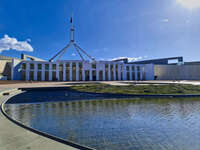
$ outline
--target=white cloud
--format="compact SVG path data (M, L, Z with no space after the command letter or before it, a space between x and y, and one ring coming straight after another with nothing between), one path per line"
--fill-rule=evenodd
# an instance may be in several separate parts
M76 56L76 54L74 53L70 54L73 56Z
M193 9L200 8L200 0L176 0L176 2L184 7L189 9Z
M31 42L31 39L29 38L25 41L30 42Z
M167 19L162 19L161 22L165 22L166 23L170 21Z
M141 57L119 57L111 59L113 61L119 59L123 59L127 58L129 62L139 61L140 60L144 58L140 56Z
M32 46L27 42L30 42L30 39L28 39L25 41L19 41L15 38L9 37L9 36L5 34L3 38L0 39L0 52L13 49L14 50L21 51L25 51L32 52L33 50Z

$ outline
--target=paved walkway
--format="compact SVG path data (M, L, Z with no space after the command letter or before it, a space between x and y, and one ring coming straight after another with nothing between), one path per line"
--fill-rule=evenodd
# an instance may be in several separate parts
M74 148L47 138L39 135L20 127L9 120L3 115L1 111L0 112L0 150L75 150L75 148ZM0 96L0 104L7 99L12 96Z
M68 82L70 81L64 82L29 82L22 82L17 83L13 82L13 85L11 81L9 84L1 84L0 85L0 93L1 91L1 90L5 90L15 88L19 88L36 87L67 87L78 84L77 85L85 83L102 83L111 85L124 86L133 84L136 85L141 85L158 84L185 84L200 85L200 81L180 80L182 81L173 80L175 81L169 80L153 80L151 81L78 81ZM0 82L1 83L1 80Z

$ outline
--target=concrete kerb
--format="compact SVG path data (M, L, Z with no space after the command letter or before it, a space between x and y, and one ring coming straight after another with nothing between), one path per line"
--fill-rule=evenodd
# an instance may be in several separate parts
M17 93L22 90L18 89L19 88L10 88L12 89L8 89L6 90L0 91L0 96L9 95Z
M51 135L45 132L40 131L24 125L19 122L20 121L15 120L10 117L9 116L5 111L4 106L6 102L9 99L5 99L7 100L4 100L4 102L2 102L0 107L1 111L6 118L17 125L25 129L35 133L37 134L48 138L66 145L71 146L78 149L85 150L95 150L95 149L85 146L78 144L74 142L65 140L61 138L54 136Z

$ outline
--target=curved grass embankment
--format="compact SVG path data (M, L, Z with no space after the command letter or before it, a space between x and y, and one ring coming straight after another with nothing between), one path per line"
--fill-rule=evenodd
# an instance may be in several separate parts
M173 84L155 85L134 85L121 86L111 85L100 83L96 83L92 84L88 84L74 85L70 87L73 91L74 90L82 92L102 93L123 94L144 94L148 95L163 94L175 94L179 95L188 94L200 94L200 87L199 85L195 85L177 84Z

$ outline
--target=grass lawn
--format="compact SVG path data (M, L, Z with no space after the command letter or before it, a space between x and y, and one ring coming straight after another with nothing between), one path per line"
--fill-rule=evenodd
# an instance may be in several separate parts
M200 94L200 86L192 85L176 84L158 85L136 85L118 86L110 85L99 83L95 83L93 84L84 84L72 86L71 89L83 92L105 93L109 93L128 94Z

